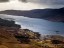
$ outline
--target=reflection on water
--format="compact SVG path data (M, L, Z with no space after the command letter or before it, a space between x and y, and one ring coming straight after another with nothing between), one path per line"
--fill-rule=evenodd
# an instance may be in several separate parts
M26 28L32 30L36 32L40 32L42 34L56 34L56 31L59 31L59 34L64 34L63 32L64 30L64 23L58 22L53 22L41 19L30 18L21 16L17 16L7 15L0 15L0 18L11 18L15 19L16 23L21 25L22 28Z

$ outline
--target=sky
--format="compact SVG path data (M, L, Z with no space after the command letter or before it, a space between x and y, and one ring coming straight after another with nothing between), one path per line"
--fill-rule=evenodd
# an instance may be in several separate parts
M28 10L35 9L39 9L52 8L59 8L64 7L64 0L26 0L26 2L23 0L7 0L9 1L6 0L6 3L4 0L0 0L0 11L5 10L11 9L18 10Z

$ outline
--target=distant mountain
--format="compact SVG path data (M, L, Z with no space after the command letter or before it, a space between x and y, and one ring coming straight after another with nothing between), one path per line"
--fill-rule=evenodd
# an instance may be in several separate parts
M27 17L36 18L44 19L52 21L64 22L64 8L59 8L61 9L37 9L26 11L14 10L10 10L0 11L0 14L5 14L12 15L23 16Z

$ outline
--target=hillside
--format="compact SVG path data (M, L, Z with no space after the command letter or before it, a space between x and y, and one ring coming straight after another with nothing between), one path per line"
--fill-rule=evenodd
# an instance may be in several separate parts
M47 35L43 37L43 39L40 38L41 34L38 33L40 32L34 32L28 29L21 29L20 25L14 23L16 22L14 21L2 19L0 19L0 48L64 48L64 37L59 35Z
M29 29L20 29L21 28L20 25L17 24L15 24L15 21L5 20L5 19L2 19L0 18L0 48L24 48L24 47L29 47L30 45L28 44L30 41L33 40L33 39L36 40L36 39L39 39L40 35L39 33L37 33L30 30ZM25 45L25 46L24 45ZM24 47L23 47L24 46Z
M64 8L59 8L61 9L37 9L25 11L21 10L10 10L0 11L0 14L4 14L13 15L22 16L34 18L47 19L45 20L53 21L64 22Z
M13 22L6 20L0 18L0 48L11 48L16 47L11 45L19 44L21 42L17 41L17 40L14 36L13 34L17 33L17 32L19 29L20 28L19 25L16 24L12 21ZM16 26L13 26L14 25Z

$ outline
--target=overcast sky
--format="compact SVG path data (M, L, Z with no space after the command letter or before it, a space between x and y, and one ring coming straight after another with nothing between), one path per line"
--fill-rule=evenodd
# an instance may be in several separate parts
M3 0L0 0L0 10L15 9L16 10L25 10L38 9L51 8L59 8L64 7L64 0L5 0L7 1ZM23 2L22 3L22 1L23 1ZM26 1L26 2L25 3L25 1Z

